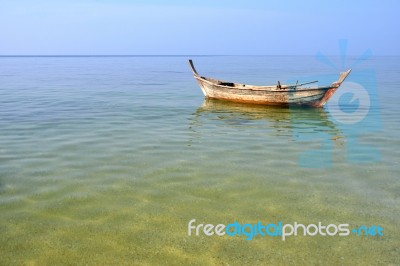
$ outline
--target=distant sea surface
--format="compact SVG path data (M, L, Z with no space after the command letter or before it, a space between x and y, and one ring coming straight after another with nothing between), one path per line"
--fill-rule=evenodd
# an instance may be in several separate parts
M324 63L311 56L191 56L201 75L252 84L274 84L291 80L308 81L315 75L332 75L336 78L340 71L353 67L347 82L357 82L373 89L369 98L375 99L364 122L349 126L336 119L334 110L327 107L316 109L264 107L205 100L187 65L188 56L128 56L124 57L0 57L0 265L48 265L71 264L88 265L146 264L245 265L269 264L303 265L398 264L400 260L400 85L400 57L373 57L359 61L354 57L328 57L331 63ZM188 236L188 222L193 219L199 224L256 223L260 221L267 223L339 224L348 223L350 227L380 225L384 230L384 236L293 236L286 239L258 235L248 242L244 236ZM350 100L341 104L344 109L359 102Z

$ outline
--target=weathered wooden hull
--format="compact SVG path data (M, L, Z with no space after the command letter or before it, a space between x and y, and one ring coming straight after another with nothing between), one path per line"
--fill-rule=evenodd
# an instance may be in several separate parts
M261 90L240 89L232 87L222 86L213 84L201 78L196 78L204 94L208 98L217 99L235 102L256 104L271 105L280 105L284 106L293 105L302 105L316 107L322 107L338 88L339 87L322 87L313 89L288 91L284 90L279 91Z
M282 85L264 86L258 86L227 82L215 79L200 76L195 69L191 60L189 60L189 64L193 72L194 76L201 88L205 97L209 98L235 102L256 104L269 105L279 105L284 106L295 105L317 107L322 107L340 86L343 81L349 74L351 70L341 73L339 80L328 86L320 87L301 87L301 85Z

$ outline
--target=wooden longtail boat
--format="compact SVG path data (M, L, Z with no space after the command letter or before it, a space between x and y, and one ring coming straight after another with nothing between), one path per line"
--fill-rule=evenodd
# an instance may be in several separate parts
M189 65L193 73L194 77L198 82L206 98L210 98L235 102L269 105L280 105L284 106L295 105L317 107L322 107L331 97L350 73L351 69L341 73L338 80L327 86L322 86L306 87L303 85L310 85L319 81L315 81L298 84L286 85L282 84L282 86L278 80L277 85L265 86L248 85L244 84L229 82L201 76L198 74L193 64L192 60L189 60Z

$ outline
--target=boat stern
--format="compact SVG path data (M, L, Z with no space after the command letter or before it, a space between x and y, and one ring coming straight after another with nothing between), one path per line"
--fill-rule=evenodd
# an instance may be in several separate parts
M333 95L341 85L348 76L352 70L353 69L349 69L349 70L340 73L338 80L332 83L331 88L328 89L325 93L321 100L316 102L311 105L314 107L323 107L326 103Z

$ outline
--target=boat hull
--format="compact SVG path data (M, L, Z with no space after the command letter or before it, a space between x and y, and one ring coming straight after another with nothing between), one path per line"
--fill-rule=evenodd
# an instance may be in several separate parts
M305 87L303 86L319 82L315 81L305 83L288 85L281 85L279 81L278 81L277 85L267 86L260 86L229 82L211 78L207 78L199 75L194 66L192 60L189 60L189 65L195 78L199 84L204 94L207 98L243 103L270 105L277 105L286 106L295 105L315 107L322 107L331 98L334 93L340 86L350 73L351 69L341 73L340 72L339 79L328 86L320 87Z
M196 78L202 90L205 97L209 98L222 100L242 103L246 103L268 105L278 105L282 106L297 105L301 105L313 107L322 107L336 91L338 87L327 87L313 88L301 90L280 90L282 91L240 89L239 88L217 85L213 84L207 80L200 78Z

